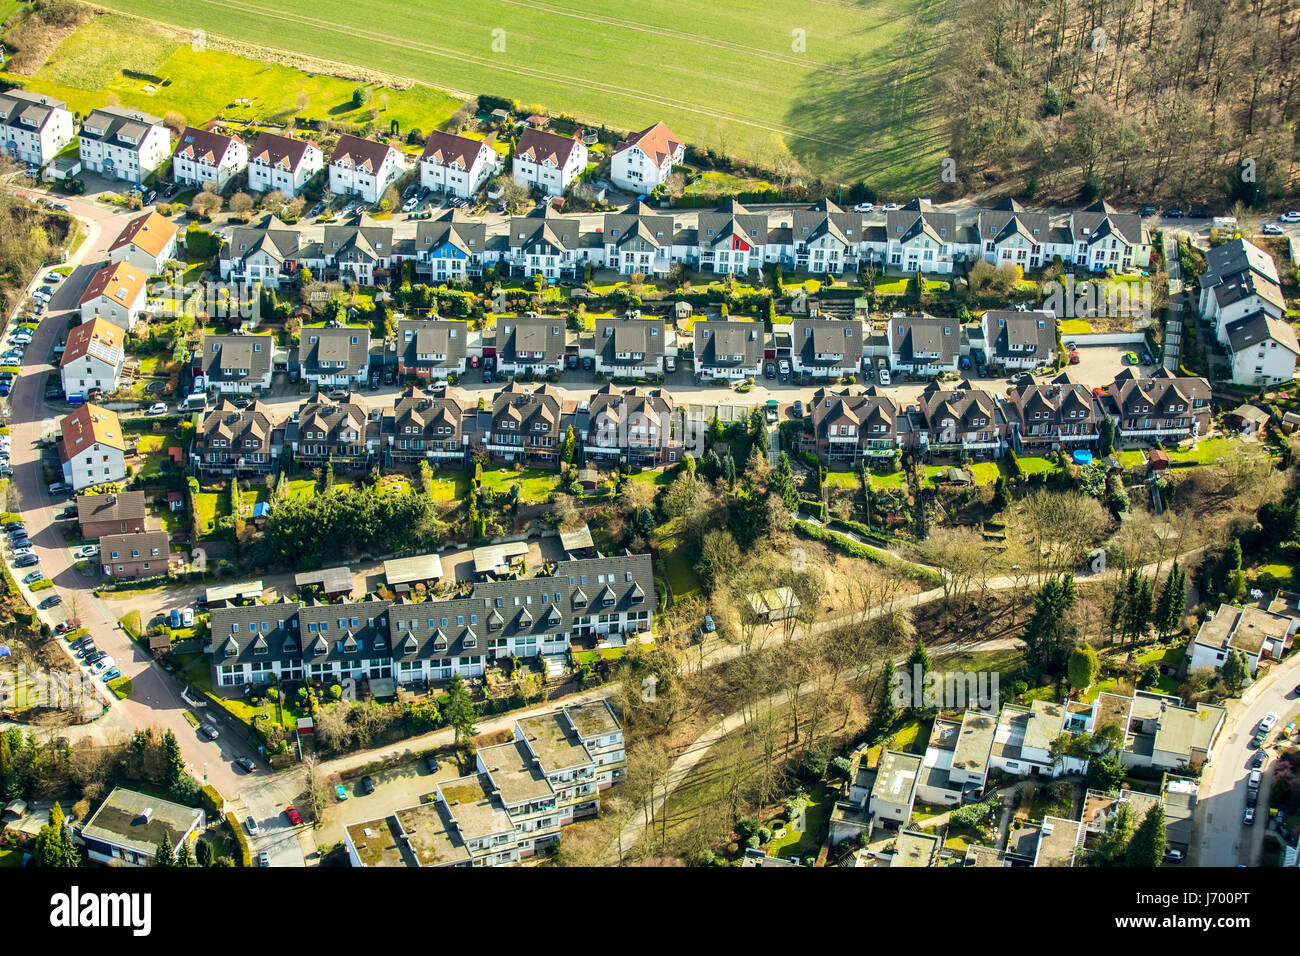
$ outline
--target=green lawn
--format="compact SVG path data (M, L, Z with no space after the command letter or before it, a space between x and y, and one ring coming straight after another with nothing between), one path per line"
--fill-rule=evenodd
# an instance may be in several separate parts
M432 498L436 501L455 501L462 500L468 494L469 482L469 475L465 470L446 469L433 471L434 484Z
M980 486L993 484L1002 474L1002 470L998 461L991 462L976 462L970 467L976 482Z
M1066 336L1075 335L1090 334L1092 330L1090 323L1085 319L1062 319L1061 324L1062 334Z
M788 827L783 837L772 839L767 845L768 855L786 859L800 859L817 856L823 839L830 807L834 803L833 794L828 795L825 782L820 781L808 791L810 802L804 812L804 830L798 830ZM777 826L774 822L768 826Z
M519 500L525 503L538 503L547 501L556 486L558 474L547 470L527 468L517 472L512 469L485 469L482 476L482 487L498 493L508 493L512 485L518 483L520 487Z
M906 472L901 468L893 473L881 474L874 472L869 472L872 487L878 490L901 489L906 488Z
M0 849L0 868L20 868L23 864L23 852L15 849Z
M362 6L331 0L289 0L272 8L231 7L220 0L102 0L110 8L257 45L267 44L371 70L391 70L424 82L501 95L621 129L640 129L662 119L685 141L775 165L792 157L813 173L849 179L865 178L880 189L903 190L930 182L948 144L927 85L936 66L945 7L916 0L884 0L872 5L838 4L830 8L812 0L757 6L750 0L647 0L633 11L593 0L576 0L564 6L485 0L470 4L448 0L382 0ZM165 64L171 77L194 77L193 87L215 86L220 92L190 94L209 103L260 92L244 70L229 76L218 66L187 74L178 61ZM587 64L616 62L617 71L590 71ZM422 115L415 121L426 131L436 125L436 116ZM494 36L509 44L504 53L491 50ZM326 119L324 110L314 103L307 115ZM291 86L279 99L293 106L295 94ZM118 52L116 44L106 43L105 56Z
M829 488L846 488L852 490L856 490L861 486L856 471L850 470L832 470L827 473L825 484Z
M1239 454L1250 456L1256 456L1264 454L1262 447L1257 444L1248 444L1224 437L1215 437L1201 440L1192 449L1168 451L1170 462L1194 462L1198 464L1214 464L1218 458Z
M1255 574L1261 576L1266 574L1271 576L1280 584L1287 585L1291 583L1295 575L1294 566L1287 563L1274 562L1257 568Z
M1032 456L1022 456L1017 459L1024 475L1054 471L1057 466L1054 462L1044 457ZM1005 457L999 461L1007 462Z
M700 588L700 584L693 568L686 557L681 535L682 523L681 518L675 518L656 529L656 533L659 538L664 570L675 601L680 601L697 594Z
M396 121L402 132L414 126L426 130L442 125L460 105L459 100L423 84L399 91L368 82L370 102L353 108L354 81L245 58L169 38L131 18L111 14L96 18L63 41L40 70L23 84L33 91L55 95L83 115L115 96L123 106L140 108L160 117L172 110L180 112L191 125L201 126L218 114L236 121L281 124L296 117L359 124L369 120L371 108L378 110L380 126ZM122 10L178 23L187 33L197 27L229 35L229 26L237 19L217 3L199 3L211 14L201 22L187 14L177 21L182 5L167 1L150 11L151 2L121 5ZM250 40L292 37L282 25ZM236 97L252 100L249 106L234 106ZM401 70L392 60L382 68Z
M1118 452L1117 456L1123 467L1127 469L1144 465L1146 461L1145 454L1140 450L1127 450Z

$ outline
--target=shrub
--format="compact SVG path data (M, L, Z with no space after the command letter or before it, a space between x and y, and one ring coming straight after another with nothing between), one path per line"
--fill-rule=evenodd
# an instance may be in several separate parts
M225 821L233 836L239 848L240 860L240 865L247 868L252 866L251 850L246 836L239 822L233 813L228 812L224 814Z

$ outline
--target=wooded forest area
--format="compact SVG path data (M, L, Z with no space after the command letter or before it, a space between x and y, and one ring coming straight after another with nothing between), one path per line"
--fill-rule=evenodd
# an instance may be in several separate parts
M965 0L958 9L941 71L936 78L936 98L944 104L959 193L1011 182L1023 196L1055 200L1089 199L1102 195L1119 200L1162 200L1252 204L1257 208L1296 192L1300 61L1300 4L1293 0Z

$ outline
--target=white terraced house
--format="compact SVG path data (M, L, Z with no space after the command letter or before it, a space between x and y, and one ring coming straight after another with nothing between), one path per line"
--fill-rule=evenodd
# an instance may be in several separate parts
M948 274L953 271L954 253L953 244L959 239L955 214L938 212L928 200L916 199L897 210L886 213L886 265L910 273L916 272Z
M512 162L512 175L515 183L528 188L534 188L549 196L561 196L586 168L588 161L588 149L578 138L563 136L531 128L524 131L519 138Z
M287 197L293 197L324 167L323 156L318 146L312 142L263 132L249 149L248 170L248 183L250 191L259 192L279 191Z
M329 189L335 193L355 196L368 203L378 203L386 191L404 172L404 164L401 152L386 144L347 135L342 135L329 161Z
M172 174L174 182L180 185L201 186L205 183L214 182L218 191L224 189L231 179L246 169L248 162L248 147L239 137L186 126L173 153Z
M114 107L104 107L93 111L83 121L79 138L80 160L86 169L106 177L141 184L164 166L171 154L171 136L159 118L138 111Z
M473 194L489 179L497 173L500 167L496 152L485 142L435 130L428 138L419 163L420 185L430 190L466 199Z
M616 148L611 161L611 181L617 188L646 195L668 180L674 166L684 163L684 143L661 121L644 130L632 134Z
M67 110L63 101L13 88L0 94L0 151L7 152L20 161L43 165L49 162L72 140L74 133L72 113Z

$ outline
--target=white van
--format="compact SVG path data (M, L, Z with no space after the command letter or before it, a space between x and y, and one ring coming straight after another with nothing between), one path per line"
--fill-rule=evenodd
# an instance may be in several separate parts
M180 406L181 410L186 411L202 410L206 407L207 399L205 393L193 393L185 397Z
M1234 217L1213 217L1212 222L1213 228L1225 230L1235 230L1238 226L1238 220Z

